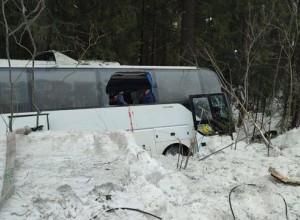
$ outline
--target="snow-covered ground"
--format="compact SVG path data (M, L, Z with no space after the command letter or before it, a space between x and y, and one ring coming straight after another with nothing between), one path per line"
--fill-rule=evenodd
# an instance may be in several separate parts
M278 137L272 141L277 150L271 150L271 154L268 158L266 146L259 144L248 145L244 142L239 142L236 147L228 148L203 160L201 158L232 143L229 137L213 137L210 143L211 147L204 147L200 149L200 153L189 160L187 169L177 169L178 157L168 156L151 157L136 144L132 134L128 132L81 132L77 131L61 132L39 132L17 137L17 157L15 175L15 190L0 212L0 219L8 220L31 219L111 219L167 219L181 220L216 219L233 219L233 212L236 219L300 219L300 186L287 185L280 182L270 175L268 168L273 167L289 178L300 180L300 129L290 131L284 135ZM5 158L6 140L4 136L0 138L0 186L2 186ZM132 208L130 209L116 209L114 208ZM138 210L146 212L141 214Z

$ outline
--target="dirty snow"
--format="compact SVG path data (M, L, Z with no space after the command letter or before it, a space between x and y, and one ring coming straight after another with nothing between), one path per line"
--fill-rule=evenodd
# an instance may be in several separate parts
M151 157L135 143L133 136L130 132L83 132L79 131L59 132L44 131L17 137L17 158L15 174L15 189L13 194L0 211L0 219L18 220L23 219L121 219L172 219L176 220L195 219L233 219L231 208L236 219L287 219L286 212L287 207L288 219L300 219L300 186L285 185L271 176L268 171L268 167L274 167L287 177L300 180L300 129L290 131L272 140L273 145L279 150L271 150L271 155L267 157L267 148L262 144L249 144L241 141L236 145L228 148L203 160L201 158L232 143L231 139L227 137L213 137L210 143L210 147L202 147L199 153L189 160L187 169L177 169L178 157L168 156L161 156ZM0 186L2 186L5 158L6 139L3 135L0 139ZM113 209L123 207L141 210L150 214L124 209Z

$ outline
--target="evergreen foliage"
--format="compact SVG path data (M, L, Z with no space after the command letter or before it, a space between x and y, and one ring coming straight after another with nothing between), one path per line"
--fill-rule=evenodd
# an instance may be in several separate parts
M211 53L226 80L234 87L243 86L247 100L247 110L252 111L259 111L272 112L274 98L281 101L283 118L288 123L282 123L286 127L297 127L300 123L299 85L300 71L299 27L300 1L273 0L269 1L257 0L205 0L201 1L189 0L126 0L105 1L95 0L45 0L46 8L38 20L31 25L38 51L54 50L63 52L75 59L92 59L112 61L117 61L122 64L159 65L195 65L214 68L211 61L203 51L203 46ZM4 8L10 29L13 30L23 22L18 7L20 1L7 0ZM10 58L30 58L29 54L16 43L14 38L10 36ZM0 58L6 58L5 30L1 5L0 18ZM20 29L15 36L22 44L30 48L30 41L24 30ZM29 14L37 4L38 0L24 1L26 10ZM184 54L187 42L193 47Z

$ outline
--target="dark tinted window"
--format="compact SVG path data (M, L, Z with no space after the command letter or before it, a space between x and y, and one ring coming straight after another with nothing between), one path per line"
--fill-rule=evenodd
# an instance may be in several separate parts
M9 113L10 111L11 95L11 88L13 89L13 95L12 99L13 105L13 111L17 113L18 112L26 112L30 111L29 92L27 80L27 74L25 69L16 69L12 70L12 80L13 86L12 88L10 82L9 78L10 78L8 69L4 70L5 69L0 69L0 109L1 113Z
M78 108L82 108L99 107L99 94L97 88L95 70L69 69L44 69L42 70L37 70L35 74L35 88L36 100L38 107L42 110L67 109Z

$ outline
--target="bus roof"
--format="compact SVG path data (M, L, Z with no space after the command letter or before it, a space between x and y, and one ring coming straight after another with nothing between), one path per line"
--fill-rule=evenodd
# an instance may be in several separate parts
M34 60L34 68L104 68L129 69L198 69L194 66L151 66L125 65L121 65L117 62L108 62L100 60L85 60L77 61L59 52L53 51L53 60ZM22 60L10 59L11 67L18 68L32 68L32 60ZM8 59L0 59L0 68L8 68L9 66Z
M87 68L85 69L92 68L100 68L107 69L105 68L118 69L122 68L127 69L198 69L194 66L150 66L128 65L117 65L111 62L107 63L104 65L101 64L101 62L93 61L85 61L85 63L69 64L58 64L54 61L38 61L38 60L34 62L34 67L37 68ZM28 60L15 60L14 59L10 60L11 63L11 67L16 68L32 68L32 61ZM8 60L6 59L0 59L0 68L7 68L9 67ZM92 62L90 63L87 62Z

